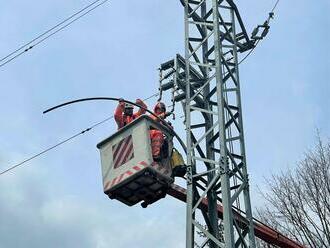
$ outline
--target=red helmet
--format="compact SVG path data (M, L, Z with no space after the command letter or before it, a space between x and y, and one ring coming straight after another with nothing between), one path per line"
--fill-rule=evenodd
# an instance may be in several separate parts
M155 105L154 110L155 113L157 109L161 110L161 112L166 112L166 107L164 103L163 102L159 102Z

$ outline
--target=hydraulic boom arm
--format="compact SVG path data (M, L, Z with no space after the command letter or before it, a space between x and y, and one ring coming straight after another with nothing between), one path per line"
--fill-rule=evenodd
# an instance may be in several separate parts
M276 245L282 248L305 248L305 247L287 237L275 230L256 220L254 220L254 231L256 236L269 244ZM168 194L175 198L184 202L186 202L186 190L183 188L175 184L174 183L168 191ZM232 211L235 213L234 218L236 222L240 225L246 225L247 223L246 219L240 214L236 211ZM200 207L201 208L206 211L208 210L208 202L206 198L204 198ZM219 218L223 219L223 207L218 204L217 209Z

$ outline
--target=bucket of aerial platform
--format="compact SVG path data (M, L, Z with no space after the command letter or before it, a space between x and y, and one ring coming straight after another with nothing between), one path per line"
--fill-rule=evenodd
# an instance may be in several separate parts
M131 206L142 201L142 206L144 207L166 196L167 190L174 180L171 176L172 172L171 161L171 155L173 147L173 137L168 129L163 126L146 115L143 115L128 125L119 130L114 134L101 142L96 146L100 150L103 181L104 193L108 195L111 199L116 199L127 205ZM165 140L161 151L162 155L160 159L154 160L152 155L150 133L153 128L162 131Z

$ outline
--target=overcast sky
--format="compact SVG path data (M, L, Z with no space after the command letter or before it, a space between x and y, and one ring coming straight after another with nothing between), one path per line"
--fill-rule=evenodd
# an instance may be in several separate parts
M111 1L14 61L0 68L0 171L74 134L111 115L116 103L86 103L66 108L44 116L42 111L61 102L82 97L109 96L131 99L148 97L157 91L158 66L178 53L183 54L183 9L178 0L151 0L139 1L122 0ZM109 199L103 194L99 155L96 144L115 131L115 124L111 121L12 172L0 177L0 248L23 247L99 248L112 247L185 247L185 205L169 197L145 209L138 206L131 208ZM317 127L323 137L330 137L330 88L329 79L330 61L329 52L330 2L326 0L314 2L302 0L281 0L268 37L240 67L247 155L253 207L261 204L261 199L257 194L256 186L264 187L263 178L288 167L293 168L305 151L313 146ZM36 0L32 1L13 0L0 3L0 58L86 5L88 0ZM264 21L273 5L274 0L248 1L236 1L249 32ZM152 105L155 99L151 99L147 104Z

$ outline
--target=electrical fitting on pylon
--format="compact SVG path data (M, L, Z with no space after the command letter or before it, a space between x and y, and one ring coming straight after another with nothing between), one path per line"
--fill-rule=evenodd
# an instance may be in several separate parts
M279 1L280 0L278 0L272 10L269 14L267 19L262 25L258 25L253 31L251 37L252 40L257 41L261 40L266 37L269 31L270 27L270 23L271 19L274 19L275 14L274 12L276 8Z

